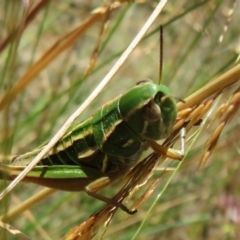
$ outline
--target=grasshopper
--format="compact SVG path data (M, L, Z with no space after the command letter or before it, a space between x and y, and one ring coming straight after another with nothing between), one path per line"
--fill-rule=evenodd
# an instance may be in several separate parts
M159 82L158 84L148 79L140 81L132 88L128 91L102 106L93 116L79 124L72 130L65 134L40 162L24 177L23 181L31 182L51 188L68 191L84 191L91 196L120 208L130 214L136 213L136 210L131 211L123 204L96 193L101 189L107 186L128 172L130 168L134 166L139 159L143 151L150 147L154 150L170 158L180 160L184 157L184 138L182 135L182 150L177 150L159 145L157 141L169 136L175 123L177 115L177 111L176 98L171 95L168 87L161 84L163 41L162 26L160 26L160 63ZM0 163L0 178L12 180L24 169L45 146L45 144L35 150L18 156L14 157L9 165Z
M68 191L85 191L90 195L105 202L118 206L128 213L134 213L120 203L116 203L112 200L97 193L97 191L108 185L125 174L139 159L141 155L149 146L155 150L160 152L171 158L182 159L183 155L182 151L168 148L165 148L155 142L166 137L171 133L177 115L177 111L175 98L171 95L169 89L165 86L160 84L156 84L150 80L143 80L138 82L136 86L102 106L93 116L78 125L64 136L46 156L40 161L36 167L25 176L24 181L31 182L48 187ZM0 177L7 175L8 179L12 180L19 174L42 149L44 145L33 151L17 156L13 158L10 165L0 164Z

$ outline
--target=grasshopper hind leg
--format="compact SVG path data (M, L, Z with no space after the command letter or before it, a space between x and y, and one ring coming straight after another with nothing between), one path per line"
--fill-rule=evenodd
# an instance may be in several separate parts
M132 210L128 209L125 205L120 202L116 201L115 200L104 196L97 193L97 191L107 186L112 183L112 180L108 177L102 177L98 179L97 179L85 187L85 190L88 195L92 197L100 200L107 203L120 208L127 213L131 215L135 214L138 211L136 210Z
M161 145L156 142L152 141L149 141L149 146L155 151L171 159L176 160L182 160L185 154L185 145L186 131L185 127L182 127L180 136L181 148L180 150L175 149L166 147Z

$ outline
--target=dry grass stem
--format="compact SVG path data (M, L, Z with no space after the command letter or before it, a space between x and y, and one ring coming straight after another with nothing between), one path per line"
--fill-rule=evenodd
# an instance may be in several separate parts
M28 240L32 239L30 238L17 229L10 225L6 223L0 221L0 227L7 230L9 232L14 236L19 239L22 240Z
M211 120L209 125L213 124L213 120L214 121L219 118L219 122L218 125L206 143L204 149L204 153L199 164L198 170L199 170L204 166L206 162L212 154L216 146L220 136L224 128L231 119L235 116L237 111L239 110L240 96L240 88L238 88L232 95L227 103L223 104L217 109L216 114L214 114L212 120Z
M104 17L106 13L109 14L109 11L114 11L115 10L122 5L116 4L113 5L115 6L109 9L109 6L100 8L96 11L93 12L91 16L78 26L65 35L51 46L43 55L40 59L31 66L24 75L20 78L12 89L3 96L0 100L0 110L10 104L14 100L17 95L23 91L23 89L27 87L34 78L51 62L55 59L64 51L73 45L75 41L76 41L92 26L99 21Z

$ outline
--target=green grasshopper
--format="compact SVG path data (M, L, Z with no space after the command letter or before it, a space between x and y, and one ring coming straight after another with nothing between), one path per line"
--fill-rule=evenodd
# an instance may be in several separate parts
M67 133L43 159L38 164L38 165L25 176L24 181L31 182L48 187L68 191L85 191L90 195L105 202L118 206L128 213L134 213L121 204L116 203L104 196L97 194L97 191L108 185L126 173L139 159L141 155L149 146L155 150L164 153L166 156L181 160L184 154L180 151L163 147L155 142L166 137L171 133L177 115L177 111L175 98L171 96L169 89L165 85L156 84L149 80L143 80L130 90L104 105L91 117L77 126L71 131ZM13 158L10 165L0 164L0 177L6 177L11 180L15 178L31 161L42 149L44 146L33 151Z

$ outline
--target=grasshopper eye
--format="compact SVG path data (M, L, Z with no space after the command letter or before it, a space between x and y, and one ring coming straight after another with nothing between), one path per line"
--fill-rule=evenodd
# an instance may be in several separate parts
M154 98L157 103L161 103L161 101L164 96L165 95L161 92L158 92L155 97L156 98Z
M150 100L147 104L147 105L144 106L142 111L144 118L148 121L153 122L159 120L161 117L161 111L158 105L156 104L154 100Z
M136 83L136 85L143 85L147 83L153 83L153 81L149 79L143 79L145 80L141 80Z

